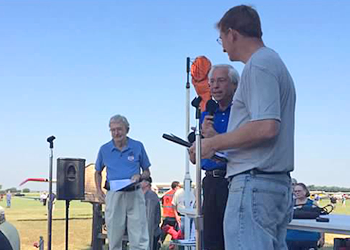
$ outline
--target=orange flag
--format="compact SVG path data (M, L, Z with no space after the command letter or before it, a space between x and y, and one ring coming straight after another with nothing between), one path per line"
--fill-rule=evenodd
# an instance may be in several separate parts
M211 68L211 62L204 56L200 56L196 58L191 66L192 85L193 84L194 85L197 95L201 97L202 99L201 104L200 102L201 112L205 111L206 106L206 102L210 99L211 99L210 91L208 79L208 74Z

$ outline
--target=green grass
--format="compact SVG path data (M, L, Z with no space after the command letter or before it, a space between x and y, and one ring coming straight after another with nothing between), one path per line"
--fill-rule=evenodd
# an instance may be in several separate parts
M11 208L6 208L6 200L0 201L0 206L5 208L6 219L16 227L20 233L21 243L21 249L25 250L29 249L34 250L33 243L39 240L39 236L43 236L45 241L45 248L46 250L47 226L47 207L45 207L37 200L22 198L13 196ZM70 201L70 208L69 235L69 249L74 250L90 249L92 230L92 205L89 203L77 201ZM52 250L60 250L65 249L65 201L56 201L56 202L53 214L52 235ZM333 239L336 237L346 237L343 235L326 234L326 246L322 249L329 250L333 249ZM333 213L350 215L350 201L346 201L348 202L346 206L338 205ZM322 200L319 205L322 206L328 204L329 200ZM167 249L168 244L166 243L162 248L162 250ZM28 194L28 196L34 197L36 194Z
M21 249L33 249L33 243L39 241L39 236L43 236L45 241L45 249L47 242L47 207L45 207L37 200L16 197L12 197L12 208L6 208L6 203L5 199L0 202L0 205L5 208L6 219L16 227L19 232L21 241ZM78 201L70 201L70 208L69 233L69 249L90 249L92 218L92 204ZM60 250L65 249L65 201L56 201L56 202L53 214L52 233L52 250Z

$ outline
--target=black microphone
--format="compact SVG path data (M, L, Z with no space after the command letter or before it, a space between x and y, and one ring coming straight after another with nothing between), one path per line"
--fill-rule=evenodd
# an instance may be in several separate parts
M51 136L47 138L47 142L48 142L50 146L49 145L50 149L53 149L53 142L56 138L56 137L52 135L53 136Z
M196 141L196 135L194 131L190 132L192 133L189 133L187 137L188 141L188 142L193 143ZM202 134L201 137L202 140L204 138Z
M55 136L51 135L53 136L51 136L47 138L47 142L52 143L50 142L54 142L52 141L56 139Z
M215 101L211 99L207 101L206 106L206 111L207 111L209 115L213 116L218 107L218 103Z
M191 143L195 142L196 138L195 132L191 131L193 132L189 133L187 138L190 143Z

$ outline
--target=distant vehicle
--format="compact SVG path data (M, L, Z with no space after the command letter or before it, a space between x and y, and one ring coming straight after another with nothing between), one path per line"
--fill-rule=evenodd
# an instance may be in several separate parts
M347 194L340 192L338 192L336 193L329 194L334 197L338 200L342 200L343 197L347 198L345 199L350 199L350 198L349 194Z
M317 194L320 200L323 199L328 199L329 197L329 196L326 192L322 191L310 191L310 199L313 199L314 200Z
M17 196L22 197L26 195L22 193L21 193L18 193L14 194L14 196Z

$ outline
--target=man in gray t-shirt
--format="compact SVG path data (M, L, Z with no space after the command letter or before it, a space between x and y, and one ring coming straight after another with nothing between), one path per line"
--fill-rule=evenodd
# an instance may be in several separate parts
M235 131L247 124L254 122L261 122L262 127L256 127L254 133L260 133L264 132L264 121L270 122L269 126L276 126L277 130L272 132L277 134L270 139L262 140L262 144L249 147L232 148L227 153L229 160L227 171L227 176L232 176L251 169L255 169L265 172L291 172L294 168L294 121L295 99L295 91L293 81L286 67L276 52L266 47L261 47L253 53L247 62L242 73L241 81L235 95L231 109L232 109L231 115L228 126L228 131Z
M231 61L242 61L245 65L238 88L233 100L227 133L202 140L202 158L211 158L216 151L225 151L228 157L227 176L230 182L229 187L230 191L225 212L224 226L225 248L230 250L241 249L279 250L288 249L285 242L286 228L291 218L292 205L291 181L289 172L294 169L294 134L295 94L294 83L285 65L277 53L265 46L262 40L262 34L259 14L250 6L240 5L227 11L217 25L220 35L218 40ZM195 160L195 146L190 148L191 160Z

